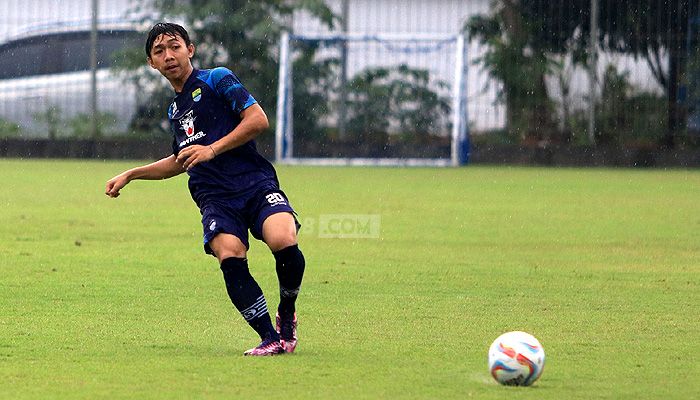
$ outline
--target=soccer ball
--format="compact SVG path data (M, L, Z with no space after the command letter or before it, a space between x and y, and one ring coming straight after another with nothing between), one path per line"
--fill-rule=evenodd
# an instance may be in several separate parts
M503 385L528 386L535 382L540 376L543 370L545 359L544 349L535 337L525 332L514 331L505 333L498 337L489 348L488 363L490 372L494 379Z

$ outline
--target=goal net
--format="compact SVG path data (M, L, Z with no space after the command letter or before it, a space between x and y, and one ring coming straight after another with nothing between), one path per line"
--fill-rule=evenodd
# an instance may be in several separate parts
M468 159L468 134L466 90L466 49L464 37L459 35L296 35L284 33L281 38L275 152L276 163L338 165L415 165L454 166L467 164Z

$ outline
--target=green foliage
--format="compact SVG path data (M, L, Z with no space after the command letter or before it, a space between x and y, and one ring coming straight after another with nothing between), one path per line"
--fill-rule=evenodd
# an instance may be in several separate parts
M56 139L59 135L62 128L62 111L60 107L56 105L49 105L44 111L40 112L34 114L34 119L41 124L43 124L46 126L49 139Z
M13 138L21 136L22 132L21 128L18 124L0 117L0 138Z
M688 63L688 72L683 83L687 89L688 107L689 113L696 113L700 112L700 47L694 49L690 56Z
M662 95L648 92L641 92L636 90L629 84L629 72L620 73L613 65L608 65L603 78L602 91L597 108L597 129L596 134L597 142L604 144L630 145L654 145L660 142L666 131L667 109L663 106L667 103Z
M601 94L596 103L596 143L603 146L624 147L643 147L647 148L656 147L666 133L666 124L668 116L666 105L666 98L662 94L638 90L629 83L629 72L619 72L614 65L609 65L605 71L602 81L602 87ZM571 145L588 145L588 112L583 110L575 110L567 119L568 126L571 131Z
M506 105L508 131L514 139L534 138L539 139L551 139L556 133L555 123L552 118L554 105L549 97L545 81L546 76L552 72L557 65L547 50L544 42L539 41L540 25L532 23L517 5L509 1L505 1L490 15L478 15L471 18L464 27L470 37L485 46L485 54L474 62L478 64L482 64L492 77L501 84L498 100Z
M482 146L505 145L518 145L522 141L518 138L514 138L507 129L494 129L479 132L470 136L470 144L473 146Z
M353 133L358 142L383 144L387 142L390 133L398 131L405 139L414 142L426 141L430 136L444 131L448 123L447 119L450 109L449 99L442 97L431 87L430 76L427 70L412 69L404 64L394 68L376 68L368 69L356 75L348 84L347 113L348 117L347 124L348 131ZM436 90L446 89L449 85L438 81Z
M88 138L96 138L93 134L93 119L91 114L84 113L80 113L67 120L66 125L70 133L70 137L75 138L87 139ZM97 133L98 137L107 135L111 136L115 134L114 128L117 122L116 120L117 116L115 114L109 113L99 112L97 117L98 129Z
M134 136L157 137L165 137L171 134L169 128L167 117L167 110L174 96L172 88L168 85L166 86L160 77L154 79L153 74L147 73L146 77L136 78L142 81L149 81L148 86L151 90L145 90L138 94L141 100L137 102L137 109L129 124L129 130L128 134Z
M64 118L62 108L56 105L47 107L44 111L36 113L34 117L36 121L45 125L47 129L49 139L70 138L78 138L83 139L90 138L94 138L92 128L93 124L92 115L87 113L80 113L69 118ZM114 135L117 133L114 129L117 116L111 113L98 112L98 136L105 135Z
M687 92L686 104L689 119L688 128L686 136L682 138L685 143L684 144L696 147L700 147L700 46L698 46L698 39L700 39L700 32L697 32L689 57L687 72L683 85Z
M139 137L150 137L165 136L170 134L167 122L167 110L174 96L172 88L160 74L147 65L143 46L131 48L126 48L113 54L112 66L112 72L124 80L124 85L131 85L136 91L136 110L129 124L127 135ZM143 31L143 44L145 44L148 31Z
M328 94L337 92L338 83L336 78L340 67L339 59L331 57L317 60L315 56L320 48L320 42L302 41L297 41L292 44L296 50L292 68L294 72L292 89L294 102L293 106L294 130L299 133L300 140L317 140L325 137L328 133L321 123L322 118L332 112L332 107Z

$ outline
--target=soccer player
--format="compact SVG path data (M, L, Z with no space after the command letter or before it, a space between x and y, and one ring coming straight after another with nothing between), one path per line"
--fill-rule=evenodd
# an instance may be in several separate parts
M266 114L244 87L236 75L226 68L194 69L191 62L195 48L183 26L171 23L157 23L149 32L145 48L148 64L167 79L175 91L175 97L167 112L173 137L173 154L153 163L124 171L107 182L105 192L110 197L117 198L122 188L135 179L155 180L166 179L185 172L189 175L189 190L202 215L204 251L218 258L229 297L242 316L261 338L261 344L247 351L245 355L262 356L294 352L297 343L295 302L300 288L305 267L305 260L297 242L298 222L286 195L282 192L273 166L257 152L254 138L269 126ZM246 254L249 247L248 230L255 238L265 242L274 256L279 283L280 298L275 327L273 328L263 292L249 271Z

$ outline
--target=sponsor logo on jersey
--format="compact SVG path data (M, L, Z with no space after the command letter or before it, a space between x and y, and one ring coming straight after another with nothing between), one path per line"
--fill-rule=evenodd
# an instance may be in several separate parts
M174 117L178 111L176 102L173 102L171 105L171 118L175 118Z
M201 99L201 88L196 88L191 94L194 101L197 102Z

